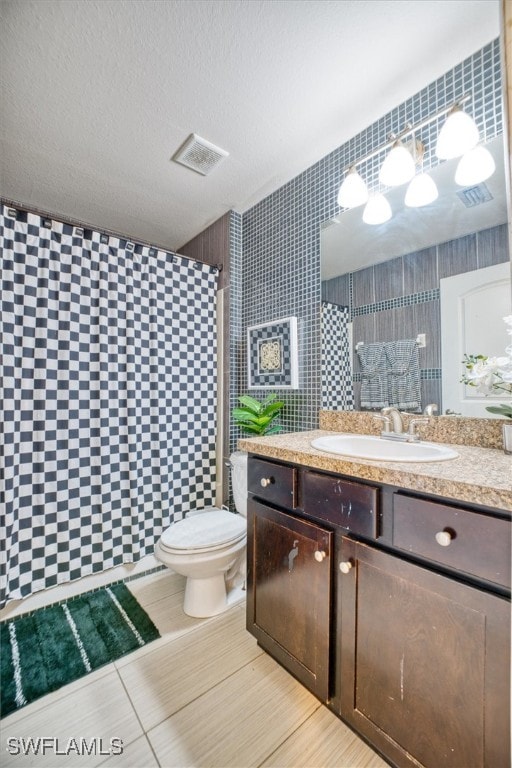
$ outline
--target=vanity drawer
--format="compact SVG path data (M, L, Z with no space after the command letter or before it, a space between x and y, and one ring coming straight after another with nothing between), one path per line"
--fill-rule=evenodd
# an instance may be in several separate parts
M250 457L248 463L248 491L260 499L288 509L294 509L296 505L297 468L257 458Z
M394 494L393 543L399 548L483 579L509 587L511 582L510 566L511 550L511 521L468 510L460 509L446 504L419 499L402 494Z
M306 515L318 520L322 520L343 528L352 533L372 538L376 538L378 534L378 489L374 487L332 476L306 471L303 476L303 510Z

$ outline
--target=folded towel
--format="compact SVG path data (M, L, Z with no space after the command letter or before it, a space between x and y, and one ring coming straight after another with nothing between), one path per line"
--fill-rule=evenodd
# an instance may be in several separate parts
M389 405L387 368L388 366L384 343L382 342L374 342L358 346L357 351L362 370L361 375L361 408L369 408L378 409Z
M384 343L388 364L389 386L389 405L402 409L413 410L421 410L421 399L420 374L418 348L416 340L401 340Z

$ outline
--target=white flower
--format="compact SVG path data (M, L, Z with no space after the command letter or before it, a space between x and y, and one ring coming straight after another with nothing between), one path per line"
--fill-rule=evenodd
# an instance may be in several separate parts
M490 394L502 392L512 396L512 344L505 349L506 356L499 356L489 357L482 355L466 355L464 361L466 372L463 377L462 381L467 384L476 387L478 391L484 394ZM503 318L508 327L507 332L512 335L512 315Z
M504 393L508 398L512 397L512 344L505 349L506 356L490 357L483 355L471 355L465 354L463 362L466 370L462 378L461 382L477 388L478 391L486 395ZM512 404L502 403L498 406L486 406L487 410L494 414L500 415L506 418L512 419ZM507 333L512 336L512 314L503 318L507 326Z
M468 382L477 387L478 391L487 394L492 392L498 380L503 380L503 373L512 373L512 360L507 357L490 357L479 359L475 362L468 371L466 375Z

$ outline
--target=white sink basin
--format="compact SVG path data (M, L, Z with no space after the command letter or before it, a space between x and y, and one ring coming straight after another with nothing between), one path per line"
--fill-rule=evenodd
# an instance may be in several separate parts
M344 456L381 461L412 462L432 462L449 460L458 457L458 453L452 449L438 444L422 442L416 443L398 442L368 435L344 434L336 434L317 438L311 442L312 448Z

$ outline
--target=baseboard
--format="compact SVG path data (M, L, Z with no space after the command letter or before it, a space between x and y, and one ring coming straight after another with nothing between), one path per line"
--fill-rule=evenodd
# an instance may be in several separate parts
M125 564L63 584L30 595L23 599L10 601L0 612L0 621L12 618L19 615L28 613L39 608L68 599L84 592L98 588L117 581L139 577L150 571L165 567L152 555L148 555L135 563Z

